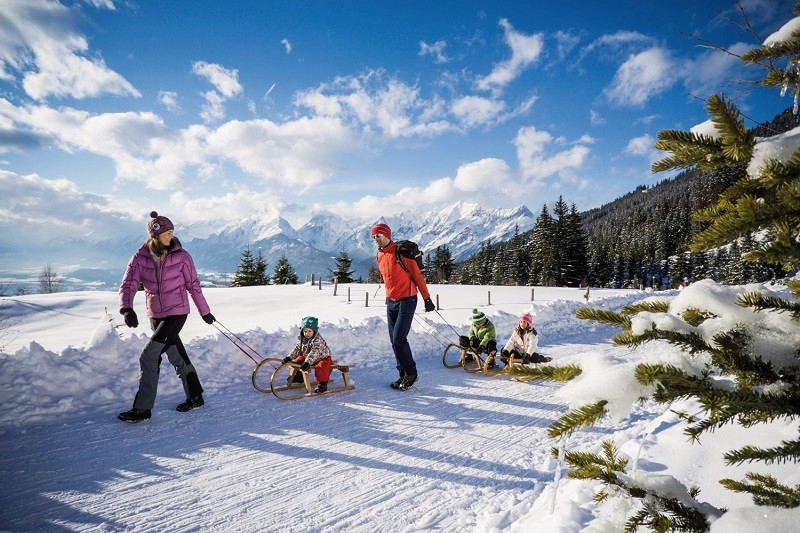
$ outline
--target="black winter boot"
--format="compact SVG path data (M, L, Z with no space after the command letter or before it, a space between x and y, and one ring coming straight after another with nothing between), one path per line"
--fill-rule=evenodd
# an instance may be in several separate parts
M200 407L204 405L204 400L201 394L200 395L187 399L176 407L176 410L180 412L185 412Z
M141 409L133 408L129 411L118 414L118 418L119 420L131 423L137 423L141 421L146 420L151 418L151 409Z
M401 382L396 388L401 391L406 391L418 380L418 375L414 374L415 375L406 375Z

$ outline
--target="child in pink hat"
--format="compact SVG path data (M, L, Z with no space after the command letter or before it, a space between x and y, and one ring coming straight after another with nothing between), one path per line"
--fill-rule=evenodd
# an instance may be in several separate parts
M511 357L523 357L523 364L548 362L553 359L541 356L538 352L538 332L533 326L533 315L529 312L524 312L519 317L518 324L507 343L501 352L501 359L506 361Z

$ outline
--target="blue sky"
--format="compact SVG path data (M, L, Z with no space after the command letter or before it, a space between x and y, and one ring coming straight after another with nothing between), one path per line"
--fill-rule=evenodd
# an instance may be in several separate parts
M761 70L743 67L736 59L703 46L697 37L741 53L759 42L734 23L742 21L734 1L658 2L624 1L365 2L181 1L88 0L67 2L0 0L0 211L0 225L6 249L36 243L53 236L108 236L142 225L153 208L182 224L239 219L262 209L281 215L296 227L318 211L373 218L409 209L428 210L464 199L488 207L528 206L535 212L561 195L582 210L599 206L644 184L653 184L669 175L651 175L649 167L658 156L651 147L659 129L687 129L707 119L703 102L712 92L725 91L753 119L764 122L791 105L790 99L740 81L759 77ZM792 1L742 0L741 5L762 40L792 17Z

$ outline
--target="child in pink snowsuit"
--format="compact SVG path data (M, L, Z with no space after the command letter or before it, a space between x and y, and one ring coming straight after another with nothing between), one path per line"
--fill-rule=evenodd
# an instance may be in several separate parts
M318 394L326 392L332 368L331 352L326 342L318 332L318 318L307 315L301 322L301 330L298 341L290 354L283 359L283 363L293 362L300 365L301 370L307 371L312 365L314 368L315 378L318 382L318 386L313 391ZM303 378L299 373L295 375L295 380Z
M523 358L523 364L547 362L552 359L541 356L538 352L538 332L533 326L533 316L526 312L519 316L518 324L509 340L501 352L501 357L506 359L511 356Z

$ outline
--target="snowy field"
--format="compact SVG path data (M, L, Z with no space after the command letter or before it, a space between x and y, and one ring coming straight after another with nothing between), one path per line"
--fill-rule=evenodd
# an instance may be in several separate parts
M387 333L382 287L373 285L319 286L300 285L204 290L216 318L266 357L283 357L295 343L299 318L314 314L337 362L351 364L355 390L288 402L255 390L250 381L254 363L216 329L202 322L194 307L182 336L205 389L206 406L184 414L174 411L184 394L168 363L164 363L152 419L139 424L122 424L115 415L131 406L138 379L138 354L149 336L145 325L133 330L123 326L115 292L84 292L4 298L0 311L0 531L343 531L354 532L434 531L525 532L618 531L631 508L629 499L619 498L597 506L592 499L600 484L566 479L549 451L559 444L546 436L548 427L573 404L564 384L517 381L445 368L440 360L444 346L466 331L472 308L483 310L496 323L499 344L506 341L521 311L533 309L542 354L553 357L553 364L590 364L601 357L635 361L642 353L613 347L609 339L618 331L575 319L575 310L584 304L584 290L536 288L531 302L531 287L430 286L441 307L439 312L417 314L410 337L421 380L406 394L387 387L397 377ZM569 449L598 452L601 440L612 438L636 470L669 475L701 489L699 500L733 510L712 525L714 531L791 531L800 518L799 510L771 511L767 530L736 519L736 510L752 506L750 497L731 493L716 483L721 477L743 478L746 471L770 473L792 486L800 483L797 465L723 467L721 453L742 443L744 429L726 426L690 447L671 408L697 412L690 404L665 406L645 402L629 415L574 434L565 445ZM797 435L797 423L775 424L747 432L747 442L770 446ZM613 309L655 294L631 291L591 290L588 304ZM598 388L612 391L618 384L611 374ZM139 293L135 308L144 323L144 299ZM640 351L665 349L652 343Z

